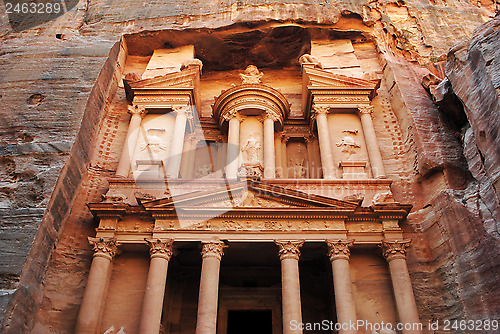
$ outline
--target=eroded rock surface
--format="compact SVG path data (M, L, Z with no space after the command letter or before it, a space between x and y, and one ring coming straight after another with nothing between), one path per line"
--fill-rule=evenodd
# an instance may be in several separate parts
M304 27L330 26L329 36L353 41L357 58L367 57L367 63L379 57L383 69L374 66L373 74L381 78L389 91L380 91L380 102L393 110L375 127L381 128L394 121L394 136L381 139L401 141L399 153L383 159L403 171L394 175L394 193L398 201L415 203L414 213L408 221L407 231L417 240L411 264L422 320L438 317L449 319L499 317L499 299L496 267L498 250L498 201L500 170L499 107L500 75L499 18L492 20L475 32L475 28L492 16L493 2L428 1L342 1L277 1L271 5L266 1L168 1L145 7L142 2L117 1L80 1L75 8L55 20L22 32L11 32L5 13L0 16L1 49L0 54L0 105L3 121L0 125L0 229L1 233L0 314L4 314L3 329L10 334L28 332L34 327L40 332L71 333L85 282L81 277L88 273L91 250L84 237L93 233L93 222L83 203L100 197L108 185L94 181L112 175L114 167L95 155L117 153L96 146L124 133L124 116L118 111L103 124L104 115L113 114L110 108L123 73L124 60L118 57L121 46L118 42L123 34L136 49L127 51L137 57L148 57L154 49L174 46L187 41L194 32L204 31L214 37L205 41L208 57L204 62L207 71L241 67L241 56L248 55L261 66L279 67L285 49L286 62L307 51L308 36ZM454 92L462 102L470 126L461 143L453 128L433 103L431 97L420 85L423 68L445 60L447 51L458 41L471 36L472 41L455 46L449 55L446 73ZM76 289L70 293L58 290L53 282L62 282ZM370 47L364 48L362 43L374 43L382 54L378 55ZM274 30L269 27L284 22L294 25ZM58 314L46 321L40 320L45 314ZM215 50L224 43L232 48Z

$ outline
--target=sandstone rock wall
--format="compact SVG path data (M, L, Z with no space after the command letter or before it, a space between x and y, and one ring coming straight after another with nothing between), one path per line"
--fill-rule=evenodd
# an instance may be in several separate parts
M494 247L498 212L493 208L498 201L498 131L493 110L498 107L499 74L498 67L498 20L492 21L473 35L473 30L492 15L493 2L427 1L274 1L167 1L146 7L135 1L80 1L74 9L55 20L21 32L11 32L6 14L0 14L0 110L3 120L0 126L0 227L1 231L0 314L6 314L2 324L6 332L19 333L30 331L39 307L47 309L77 308L79 301L43 297L42 285L50 259L55 267L63 263L76 272L88 270L90 250L81 236L92 233L92 220L84 213L87 225L74 224L62 237L66 246L56 249L71 210L85 212L83 204L74 205L76 195L84 187L93 187L89 180L113 174L100 164L89 165L99 129L114 128L115 124L102 124L102 119L112 101L124 64L125 45L116 44L124 33L140 37L143 31L195 29L222 29L226 26L252 24L264 21L289 22L334 26L339 37L350 38L353 34L376 42L390 94L391 102L406 142L404 158L415 165L413 175L399 184L401 200L411 198L416 204L414 219L409 219L408 230L416 235L417 245L411 270L414 276L426 280L416 286L421 292L429 286L442 293L445 304L422 310L425 319L435 312L444 317L458 317L495 314L495 272ZM471 128L465 137L465 161L462 147L443 117L420 86L421 68L445 59L446 53L459 39L472 37L472 43L453 49L447 75L456 94L464 104ZM450 220L447 209L471 222L469 232L479 230L476 237L459 244L453 232L464 220ZM465 301L473 293L482 295L481 301L469 307ZM442 300L420 299L419 305L439 305ZM60 319L60 330L71 332L71 324ZM427 188L436 194L429 199L420 196ZM73 274L52 279L76 280ZM476 181L469 182L466 165ZM438 229L442 239L436 239L433 228ZM463 263L471 264L465 270L461 269ZM468 282L473 282L478 288L470 288Z

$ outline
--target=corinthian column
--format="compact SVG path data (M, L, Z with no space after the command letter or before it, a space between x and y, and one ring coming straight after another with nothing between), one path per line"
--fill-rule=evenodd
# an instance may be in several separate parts
M295 241L286 241L278 240L274 242L279 246L279 254L281 262L282 284L282 296L283 328L283 334L299 334L303 332L293 324L302 323L301 307L300 288L298 260L300 256L300 248L304 242L303 240Z
M412 240L406 240L400 241L396 240L394 241L383 241L382 245L383 249L383 254L389 265L392 283L400 322L404 324L415 324L420 323L418 312L414 296L406 261L406 250L409 246ZM412 329L402 329L403 334L421 334L423 330L420 330L414 326L407 325Z
M202 254L202 269L201 273L196 329L196 334L216 334L218 299L220 262L223 254L224 242L216 241L212 242L203 243Z
M141 316L140 329L140 334L158 334L160 329L166 281L168 265L172 255L172 240L146 239L150 247L150 265Z
M329 107L326 107L314 105L313 107L314 109L316 120L318 132L318 136L320 147L320 151L321 161L324 172L324 179L335 179L335 171L333 162L330 137L329 132L327 119L327 115L329 111Z
M172 178L178 178L180 169L182 155L185 136L186 124L188 118L188 114L191 108L190 106L174 106L173 111L176 115L174 129L169 153L169 157L166 169L166 173L167 177Z
M275 157L274 134L274 123L278 118L274 113L268 112L264 121L264 177L267 179L275 179Z
M115 238L96 238L88 237L89 243L93 246L94 252L93 258L89 274L87 283L78 315L75 331L76 334L95 334L104 300L105 290L109 280L111 262L117 250Z
M236 179L237 177L238 168L239 144L239 133L240 121L239 117L237 113L233 111L234 112L224 115L225 119L229 121L228 136L227 158L226 161L226 179Z
M372 169L372 173L375 178L386 178L385 171L380 151L374 129L372 119L371 113L373 112L373 106L369 105L367 106L360 106L358 107L367 149Z
M128 177L131 165L131 161L135 149L138 136L139 135L140 125L143 117L146 113L145 108L141 106L134 105L128 107L128 111L131 115L131 117L124 144L122 150L119 162L115 176Z
M326 240L329 250L328 254L332 265L333 278L335 298L337 319L337 322L341 324L340 334L356 334L357 330L350 330L350 324L357 322L356 313L349 264L349 260L350 252L349 247L353 246L354 240L335 240L337 241Z

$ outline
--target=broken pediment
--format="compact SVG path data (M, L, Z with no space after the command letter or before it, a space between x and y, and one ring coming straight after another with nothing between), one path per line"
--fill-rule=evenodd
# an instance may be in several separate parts
M195 105L198 111L200 108L200 93L199 89L201 69L201 60L193 59L183 67L181 71L170 73L156 77L143 79L135 81L124 79L124 85L128 102L147 108L170 108L174 105Z
M360 105L365 105L370 103L374 96L380 84L380 80L368 80L335 74L319 68L313 64L303 63L302 68L303 79L302 86L302 104L306 118L309 117L312 104L325 105L334 108L356 108Z

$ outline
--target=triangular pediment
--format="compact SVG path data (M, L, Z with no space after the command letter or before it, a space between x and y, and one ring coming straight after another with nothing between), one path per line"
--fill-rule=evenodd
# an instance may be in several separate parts
M346 76L332 73L322 69L312 68L305 68L304 71L308 78L307 84L309 88L314 88L318 87L334 89L351 90L375 90L379 84L379 80L374 81L351 77Z
M339 200L323 196L309 194L295 190L273 185L269 185L255 181L250 182L243 181L229 184L225 187L203 191L193 192L176 196L171 196L164 198L140 203L148 210L152 210L171 207L187 207L228 208L238 209L239 208L253 208L260 209L271 208L275 209L302 208L323 208L349 210L355 210L359 205L359 203L349 202Z

